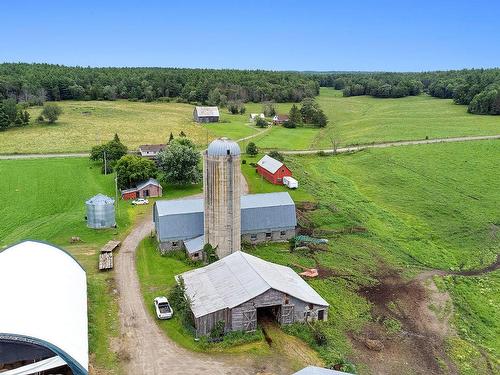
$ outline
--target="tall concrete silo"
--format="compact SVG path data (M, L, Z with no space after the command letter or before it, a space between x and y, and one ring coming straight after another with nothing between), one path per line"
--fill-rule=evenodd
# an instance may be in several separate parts
M226 138L222 138L212 141L204 155L204 228L205 242L217 248L217 254L220 259L232 253L241 249L241 220L240 199L241 193L240 174L240 149L237 143Z
M86 201L87 225L89 228L100 229L104 228L108 228L116 226L115 216L114 199L102 194L98 194Z

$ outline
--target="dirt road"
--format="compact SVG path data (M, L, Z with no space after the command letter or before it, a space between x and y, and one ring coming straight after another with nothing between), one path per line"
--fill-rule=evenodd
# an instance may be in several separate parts
M124 241L116 259L115 268L117 284L119 293L120 321L122 335L121 352L124 362L126 373L131 374L222 374L255 374L254 367L250 363L231 358L215 359L205 355L190 352L178 346L165 336L146 309L143 302L135 265L135 251L140 241L151 233L153 229L152 217L148 216L134 228Z
M388 142L376 144L369 144L338 148L335 150L331 149L315 150L296 150L280 151L284 154L294 154L298 155L315 154L321 151L325 153L344 153L358 151L365 149L376 148L384 148L402 146L416 145L440 143L463 142L470 141L489 140L500 139L500 135L493 135L491 136L473 136L449 138L441 138L422 140Z

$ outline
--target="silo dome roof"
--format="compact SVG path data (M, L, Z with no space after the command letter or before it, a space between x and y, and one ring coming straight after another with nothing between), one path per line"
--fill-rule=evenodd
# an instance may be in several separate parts
M98 194L86 201L86 204L93 205L103 205L114 204L114 199L100 193Z
M215 140L210 143L207 150L207 154L210 156L227 156L229 155L234 156L238 156L241 152L238 144L230 139L224 137Z

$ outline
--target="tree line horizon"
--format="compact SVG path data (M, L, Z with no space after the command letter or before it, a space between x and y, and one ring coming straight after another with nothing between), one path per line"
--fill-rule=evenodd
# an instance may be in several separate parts
M500 68L482 69L470 69L416 73L392 72L304 72L224 69L157 68L73 67L61 65L33 63L1 63L0 68L0 100L12 98L18 102L30 105L40 105L47 101L72 100L106 100L127 99L133 101L172 101L222 106L232 102L300 102L306 98L313 98L319 94L319 87L331 87L342 91L345 97L363 95L384 98L398 98L426 93L437 98L452 99L456 104L467 105L469 113L500 115Z

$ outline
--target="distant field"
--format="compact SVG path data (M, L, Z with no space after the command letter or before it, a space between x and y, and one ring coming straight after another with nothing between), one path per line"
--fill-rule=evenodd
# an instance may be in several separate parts
M375 318L370 317L370 303L357 291L361 287L371 285L391 269L399 269L398 274L411 277L426 269L458 270L482 268L494 262L500 248L500 241L498 236L500 184L496 166L500 156L500 143L495 141L430 145L371 150L349 155L322 157L288 157L287 161L299 183L302 197L309 195L319 204L318 209L307 214L316 229L339 230L353 226L367 228L367 233L328 236L330 240L328 252L318 251L312 254L302 252L288 253L286 244L271 244L246 249L266 259L289 265L315 266L320 265L333 275L310 282L331 304L326 332L329 344L325 347L316 347L326 361L337 361L341 358L349 358L357 363L360 373L368 373L357 350L353 350L345 332L360 332L364 326L373 327ZM446 343L446 351L463 374L488 374L487 365L482 355L497 364L500 356L500 344L498 340L500 301L498 295L500 270L477 277L447 276L443 279L436 277L439 288L450 293L453 306L451 323L459 336L451 336ZM274 191L277 187L268 183L255 181L249 184L251 192ZM296 334L315 345L312 338L300 327L294 327ZM438 308L431 306L439 314L446 314L450 306ZM252 175L252 170L244 169L247 175Z

